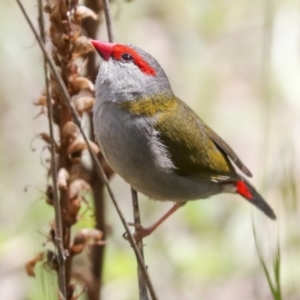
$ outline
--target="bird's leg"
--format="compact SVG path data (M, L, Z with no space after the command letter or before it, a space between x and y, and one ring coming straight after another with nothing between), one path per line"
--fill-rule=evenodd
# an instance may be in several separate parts
M173 205L173 207L156 222L150 226L145 228L141 225L139 224L129 223L129 225L134 226L135 226L136 230L136 231L133 236L137 242L138 241L149 235L155 230L167 219L175 212L181 207L187 203L185 202L181 202ZM125 236L124 236L125 238L127 237Z

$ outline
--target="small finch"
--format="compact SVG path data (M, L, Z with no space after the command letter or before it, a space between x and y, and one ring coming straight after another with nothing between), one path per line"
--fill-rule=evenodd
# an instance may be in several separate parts
M207 126L187 104L174 95L168 79L164 71L157 61L149 54L136 46L121 44L108 43L92 40L93 46L103 59L96 82L96 99L93 118L96 138L104 156L113 169L136 190L156 200L176 202L174 206L160 219L149 228L142 228L135 234L135 238L139 240L153 232L163 221L189 200L204 199L220 193L231 193L238 194L263 212L272 219L276 219L274 212L258 192L234 167L246 176L251 177L251 173L228 144L221 139L212 129Z

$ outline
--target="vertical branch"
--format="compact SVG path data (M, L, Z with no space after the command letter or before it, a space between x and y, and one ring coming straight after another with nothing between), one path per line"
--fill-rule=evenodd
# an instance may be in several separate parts
M70 40L65 40L61 43L54 41L53 36L56 35L62 37L64 33L66 37L70 35L70 30L67 25L69 22L67 15L69 4L67 1L58 1L50 14L50 38L52 42L56 47L55 51L52 53L56 55L56 64L60 67L63 80L68 83L71 53L70 48L71 44ZM71 230L76 218L70 217L71 200L69 196L69 190L70 182L68 182L65 188L59 187L60 203L60 207L62 215L62 238L63 248L68 254L65 258L64 264L65 272L65 279L67 292L65 298L69 299L73 296L74 288L71 284L72 261L72 257L70 254L71 234ZM61 105L58 109L58 118L57 122L60 142L60 150L58 156L58 170L64 170L69 174L71 174L71 169L72 165L68 151L69 143L63 136L63 131L65 126L71 119L71 115L66 105ZM56 104L61 103L61 96L58 92L55 96Z
M140 225L141 225L140 214L139 208L137 191L135 190L131 187L132 200L133 208L134 223L136 226L136 232L139 224ZM140 299L143 300L147 300L149 299L147 291L147 287L145 279L140 266L138 264L138 275L139 291ZM144 261L143 241L141 239L137 244L139 250Z
M63 242L63 225L62 218L61 209L58 196L57 173L57 164L55 150L55 145L53 127L53 109L51 101L51 95L49 83L49 75L46 57L44 53L43 57L44 59L44 73L46 89L47 108L48 116L48 122L50 137L51 165L51 173L53 188L53 197L55 213L55 222L56 226L55 242L57 250L58 256L58 262L59 268L58 272L59 282L59 288L60 292L65 299L67 299L66 269L65 266L65 258ZM42 0L38 0L38 20L40 31L40 36L45 44L45 32L43 20Z
M112 28L112 24L110 10L109 4L108 0L103 0L103 1L105 16L107 31L109 42L113 42L114 40Z

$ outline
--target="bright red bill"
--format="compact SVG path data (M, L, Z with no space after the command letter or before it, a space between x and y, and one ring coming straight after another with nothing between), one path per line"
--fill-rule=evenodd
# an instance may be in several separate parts
M115 44L113 43L109 43L95 40L91 40L92 45L93 45L96 50L101 56L103 59L107 61L111 56L112 52L112 49Z

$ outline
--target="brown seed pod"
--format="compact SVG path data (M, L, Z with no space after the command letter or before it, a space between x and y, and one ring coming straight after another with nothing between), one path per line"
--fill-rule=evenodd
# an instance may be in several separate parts
M25 269L28 276L35 277L35 274L34 269L36 265L39 261L42 261L44 257L44 253L42 252L38 254L34 257L34 258L28 261L25 266Z
M94 84L91 81L84 77L76 76L70 76L69 78L69 82L72 90L74 94L76 94L81 90L87 90L93 93L95 90Z
M67 150L68 154L74 156L72 155L77 156L78 153L80 155L87 147L87 146L84 140L80 138L78 138L72 142L69 146Z
M64 216L64 220L67 224L71 225L75 224L78 220L79 217L78 214L81 207L82 202L86 202L85 198L83 197L82 193L88 191L91 189L89 184L85 181L82 179L76 179L70 183L68 191L69 201L68 210L65 211Z
M83 139L82 138L78 138L72 142L69 146L67 150L69 155L73 156L71 157L76 157L80 156L83 151L87 149L87 145ZM91 147L93 152L96 154L100 152L100 150L97 144L91 141L89 141L90 147Z
M33 102L34 105L39 106L47 106L47 97L43 95L39 97L36 102Z
M94 51L94 49L90 42L88 38L84 36L80 36L75 39L73 43L72 56L72 60L76 60L75 59L84 55L90 52Z
M78 64L73 63L75 62L71 62L67 65L66 69L67 67L67 72L69 75L70 76L77 76L79 71L78 71L79 69L77 65Z
M77 222L78 218L79 218L78 214L81 207L81 203L85 200L81 194L83 192L90 190L90 186L87 182L82 179L77 179L73 181L72 181L69 187L68 193L69 195L69 204L68 211L65 212L64 219L65 222L71 225Z
M82 27L73 23L65 23L69 26L68 31L69 32L68 39L71 41L69 42L73 42L79 38L82 33Z
M70 176L68 171L64 168L60 168L62 169L59 169L58 173L57 182L59 188L62 189L67 189L67 182Z
M49 3L45 3L47 4L45 5L43 11L46 13L51 13L52 9Z
M78 136L79 134L79 130L76 124L72 121L68 121L64 126L62 130L62 137L63 141L67 141L71 144Z
M70 251L71 255L76 255L80 253L84 250L85 246L85 243L84 242L76 241L76 243L74 239L74 244L71 246Z
M82 20L86 18L91 18L95 20L99 19L98 18L98 15L92 10L85 6L80 5L82 6L77 6L77 7L73 15L75 20L77 21L77 22Z
M75 107L81 117L84 112L90 113L94 105L95 101L95 98L91 97L79 97L81 98L77 98L74 103L75 103Z
M88 191L90 190L90 186L85 180L81 179L76 179L70 183L69 188L69 192L68 192L70 200L77 198L80 192L83 191Z
M74 103L75 103L76 100L82 97L92 97L92 93L90 91L86 90L80 90L80 92L79 93L72 96L71 98L71 102Z
M56 48L60 50L60 53L64 53L63 54L67 53L68 45L69 43L67 39L62 37L66 36L65 35L61 33L65 31L64 30L63 26L61 26L61 23L58 27L56 24L52 23L50 27L50 31L51 41ZM54 59L55 63L57 63L56 59L55 61Z
M80 253L89 245L102 245L106 242L102 241L103 233L100 231L96 229L91 229L87 228L89 229L83 229L81 230L75 235L73 243L70 250L71 251L71 255L75 255Z
M45 95L42 95L36 100L37 101L32 103L36 106L40 106L45 107L47 106L47 97ZM54 99L51 99L52 106L55 102Z
M67 224L71 225L75 224L78 220L79 217L78 214L81 207L81 202L82 202L80 197L78 197L76 198L71 200L69 204L68 210L66 213L64 220Z

